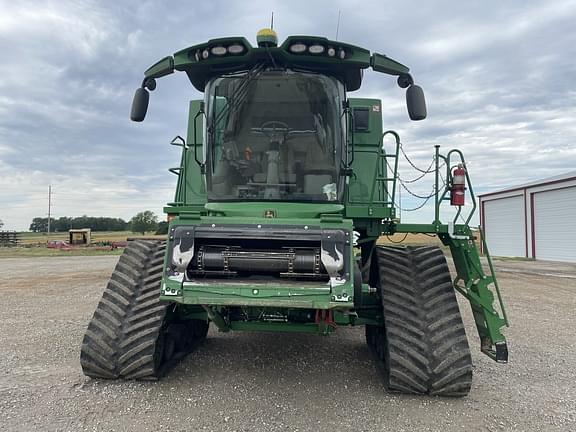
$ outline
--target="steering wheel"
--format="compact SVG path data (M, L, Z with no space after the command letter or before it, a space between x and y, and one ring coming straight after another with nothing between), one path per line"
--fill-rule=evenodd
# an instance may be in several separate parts
M280 121L273 120L264 122L260 127L260 131L271 141L278 140L282 143L287 139L290 132L289 126L285 123ZM281 140L278 139L281 138Z

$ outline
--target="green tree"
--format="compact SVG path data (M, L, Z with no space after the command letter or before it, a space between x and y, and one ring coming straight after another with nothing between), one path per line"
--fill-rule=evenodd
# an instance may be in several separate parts
M4 224L2 220L0 218L0 230L4 225Z
M156 231L158 223L157 222L158 218L151 210L147 210L137 214L131 219L130 223L131 231L140 233L144 234L148 231Z
M157 226L157 229L155 234L159 235L166 234L168 233L169 225L170 224L166 221L160 221Z
M51 218L51 231L56 232L65 232L72 228L76 229L81 228L90 228L94 231L123 231L127 229L127 222L120 218L100 217L90 217L85 215L78 217L61 217L57 219ZM35 232L46 232L47 228L47 218L37 217L32 220L29 230Z
M37 217L32 220L31 226L30 224L29 230L35 232L46 232L47 230L48 222L48 218L45 218ZM51 219L51 227L55 227L56 219L52 218Z

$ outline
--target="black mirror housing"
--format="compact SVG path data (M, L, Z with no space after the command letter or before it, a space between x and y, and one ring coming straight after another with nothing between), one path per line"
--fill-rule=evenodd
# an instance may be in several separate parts
M142 122L145 118L147 112L149 101L149 95L148 91L144 88L138 88L135 93L132 104L130 118L133 121L138 122Z
M426 118L427 112L425 98L423 90L420 86L416 85L410 85L406 92L406 102L409 115L410 119L416 121L422 120Z

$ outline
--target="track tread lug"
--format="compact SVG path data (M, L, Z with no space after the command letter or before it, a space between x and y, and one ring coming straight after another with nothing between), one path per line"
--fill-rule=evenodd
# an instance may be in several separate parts
M407 393L427 394L445 396L466 396L470 390L472 379L472 362L465 331L446 260L441 250L435 246L415 247L377 246L371 266L377 266L378 271L373 273L378 280L370 282L380 287L384 318L384 334L376 326L366 331L367 342L375 353L384 359L384 379L389 390Z
M92 378L118 379L157 380L169 363L159 351L159 340L165 324L169 303L159 303L160 283L162 275L165 243L155 241L130 241L120 258L84 335L80 358L84 373ZM188 353L179 351L179 359Z

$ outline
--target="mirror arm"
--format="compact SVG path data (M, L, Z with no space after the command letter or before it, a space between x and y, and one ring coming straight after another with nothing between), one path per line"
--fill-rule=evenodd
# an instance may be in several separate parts
M154 91L156 88L156 79L172 73L174 72L174 58L170 56L162 59L149 68L144 73L144 77L140 87L136 91L133 101L130 118L134 121L141 122L145 118L149 102L149 91Z
M147 69L144 73L146 78L160 78L167 75L174 73L174 60L172 56L168 56L163 58Z
M401 88L406 88L414 84L414 80L412 76L408 73L404 73L406 74L400 74L397 79L397 85Z
M156 80L153 78L145 77L142 82L141 87L142 88L148 89L150 91L154 91L156 88Z

